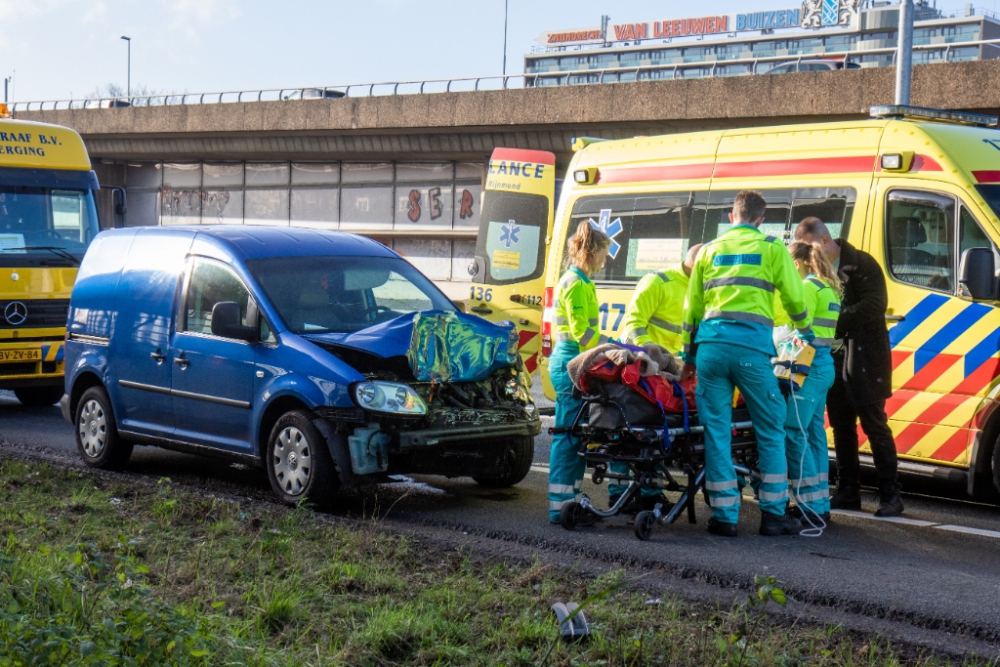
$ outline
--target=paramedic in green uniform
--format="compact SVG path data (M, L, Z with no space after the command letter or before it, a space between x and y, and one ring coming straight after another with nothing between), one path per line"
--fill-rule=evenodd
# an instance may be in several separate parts
M697 244L690 247L683 262L663 271L648 274L639 281L627 309L623 326L625 342L638 346L652 343L666 348L671 354L679 355L683 346L682 332L683 308L689 280L695 258L702 245ZM639 503L624 507L624 511L638 511L642 509L653 509L657 503L669 506L659 489L642 489L642 508L638 507ZM608 481L609 503L613 506L627 488L627 483ZM609 469L611 473L628 474L628 466L622 463L613 463Z
M788 248L803 283L805 302L812 317L813 345L816 351L809 373L801 387L789 396L786 418L786 451L790 489L796 505L789 508L788 515L815 526L818 516L828 523L830 516L829 483L826 473L829 466L829 452L824 419L827 393L835 380L834 362L831 352L841 305L841 281L820 246L796 240Z
M757 439L761 482L759 490L762 535L798 534L801 522L785 515L788 497L787 465L784 446L786 406L770 361L776 352L772 337L775 289L780 292L782 304L802 336L811 341L810 317L805 304L802 283L791 258L780 239L763 234L758 228L764 218L766 203L759 193L744 190L736 196L730 218L733 227L701 249L692 271L684 310L685 377L692 377L697 366L698 382L696 397L699 420L705 430L706 488L713 514L707 529L714 534L735 538L741 497L731 454L731 423L734 389L738 388L748 407Z
M556 393L555 428L565 428L571 426L582 404L581 400L573 397L573 385L567 370L568 363L581 352L608 342L609 338L599 333L599 306L591 277L603 268L611 241L604 233L594 227L587 221L582 221L568 242L567 261L569 268L560 280L556 289L553 307L555 345L550 358L550 377ZM551 450L548 492L550 522L559 523L562 508L579 498L586 466L584 458L578 455L579 443L568 433L554 433ZM595 518L591 513L584 513L579 525L591 524Z

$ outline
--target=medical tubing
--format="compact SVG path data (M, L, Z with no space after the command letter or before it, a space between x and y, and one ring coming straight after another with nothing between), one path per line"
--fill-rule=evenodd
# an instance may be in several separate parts
M792 494L800 511L802 518L809 524L810 528L803 528L800 532L800 536L816 538L821 537L827 525L819 514L800 499L804 464L804 460L809 448L808 435L802 424L801 418L795 398L795 382L791 377L789 382L792 404L795 410L796 417L800 430L805 440L800 459L796 488ZM809 518L808 513L812 513L817 519L819 526Z

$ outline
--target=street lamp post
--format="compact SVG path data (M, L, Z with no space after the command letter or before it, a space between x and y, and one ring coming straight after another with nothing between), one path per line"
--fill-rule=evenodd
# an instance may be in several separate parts
M505 13L504 36L503 66L503 75L506 76L507 48L507 38L508 16L508 12L509 0L505 0Z
M901 0L899 7L898 47L896 60L895 105L909 105L911 89L913 25L913 15L914 9L913 0Z
M127 66L127 96L129 100L131 99L130 84L130 56L131 38L127 36L121 36L121 39L127 42L128 55Z

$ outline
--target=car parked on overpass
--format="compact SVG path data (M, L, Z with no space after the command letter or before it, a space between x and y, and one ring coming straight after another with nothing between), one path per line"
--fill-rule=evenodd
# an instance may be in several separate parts
M834 71L844 69L860 69L861 65L857 63L840 59L812 59L804 60L800 59L795 61L781 63L763 72L765 74L777 74L798 72Z
M123 469L135 445L150 445L264 465L275 493L283 502L329 506L338 487L401 472L469 476L485 486L504 487L518 483L528 474L540 422L530 394L530 380L518 355L516 330L462 312L409 262L377 242L351 234L290 229L219 227L113 229L99 234L84 259L71 299L66 348L66 381L62 415L74 425L78 448L85 463L96 468Z

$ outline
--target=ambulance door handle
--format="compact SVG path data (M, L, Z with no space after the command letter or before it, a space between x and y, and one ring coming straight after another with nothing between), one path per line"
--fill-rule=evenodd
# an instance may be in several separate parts
M492 309L480 306L469 308L472 312L480 314L492 314Z
M885 320L895 322L900 322L905 321L905 316L901 315L897 315L885 314Z

